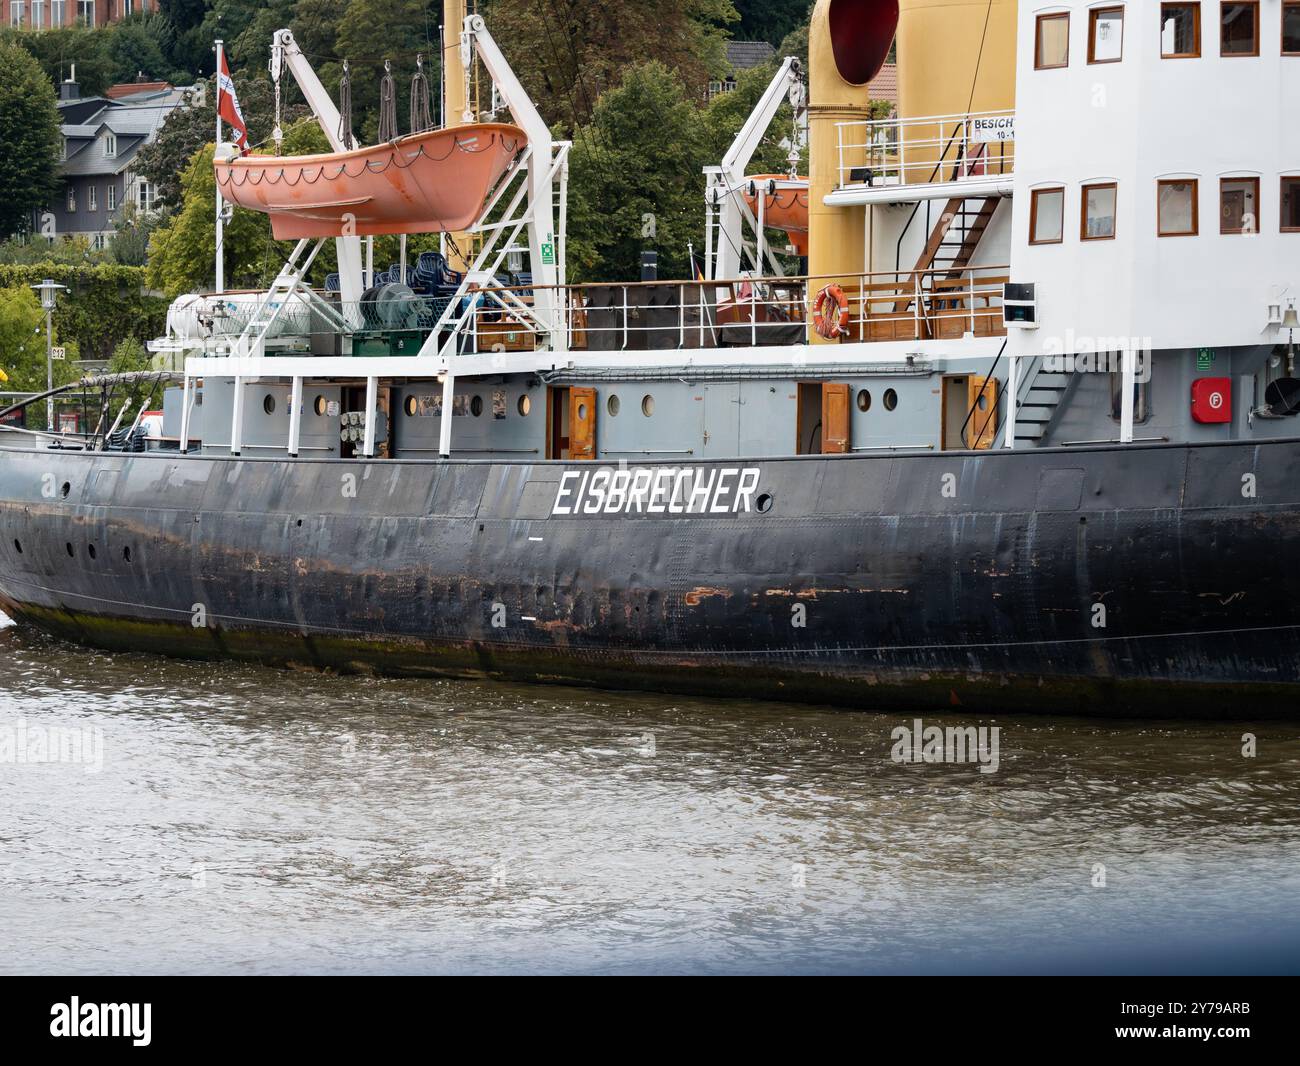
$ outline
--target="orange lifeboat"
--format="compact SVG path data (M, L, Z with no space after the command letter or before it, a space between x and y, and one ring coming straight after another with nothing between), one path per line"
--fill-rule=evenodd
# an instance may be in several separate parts
M757 220L759 211L759 198L763 197L764 225L785 231L798 256L808 256L808 201L809 182L807 177L791 178L787 175L769 175L748 176L742 191L744 200Z
M466 229L478 219L492 191L527 140L521 128L505 124L470 124L415 134L386 143L346 152L297 156L248 155L214 161L215 176L222 197L240 206L270 215L275 239L286 239L454 231Z

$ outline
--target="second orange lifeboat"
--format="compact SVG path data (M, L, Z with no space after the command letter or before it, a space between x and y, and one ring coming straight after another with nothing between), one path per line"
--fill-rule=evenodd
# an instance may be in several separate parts
M768 174L748 177L742 191L743 198L757 220L759 213L759 198L763 199L764 224L786 232L795 251L800 256L808 256L808 197L809 183L807 178Z
M275 239L287 239L454 231L466 229L478 219L492 191L527 140L518 126L491 123L456 126L407 136L394 141L347 152L297 156L248 155L214 161L215 178L222 197L243 207L270 215Z

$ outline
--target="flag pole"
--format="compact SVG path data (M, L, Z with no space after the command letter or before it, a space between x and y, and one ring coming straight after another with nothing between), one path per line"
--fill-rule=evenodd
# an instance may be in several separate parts
M223 217L223 200L220 190L220 185L215 186L215 292L224 293ZM221 73L224 63L224 41L218 38L215 42L216 56L216 137L214 152L219 151L222 139L222 122L220 112L221 90Z

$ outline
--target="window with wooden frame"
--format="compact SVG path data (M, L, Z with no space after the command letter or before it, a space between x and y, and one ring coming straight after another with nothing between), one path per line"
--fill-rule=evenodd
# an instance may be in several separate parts
M1300 176L1283 176L1281 180L1281 232L1288 233L1300 233Z
M1220 4L1220 54L1226 57L1257 57L1260 53L1260 13L1258 0L1247 2L1228 2Z
M1081 240L1086 241L1114 239L1116 227L1117 186L1115 182L1090 184L1082 186L1081 203Z
M1281 51L1283 56L1300 56L1300 0L1285 0L1282 6L1281 29Z
M1058 69L1068 66L1069 52L1069 27L1070 17L1068 13L1051 13L1037 16L1036 24L1035 69Z
M1089 26L1088 61L1091 64L1118 62L1122 60L1124 19L1125 10L1122 6L1093 9L1090 13Z
M1257 234L1260 228L1259 207L1259 177L1234 177L1221 179L1220 190L1220 234Z
M1198 58L1201 54L1200 3L1161 3L1161 58Z
M1157 210L1158 236L1165 237L1197 235L1199 226L1198 211L1198 181L1194 179L1170 179L1157 181Z
M1031 195L1031 210L1029 243L1034 245L1063 243L1063 228L1065 193L1064 187L1033 189Z

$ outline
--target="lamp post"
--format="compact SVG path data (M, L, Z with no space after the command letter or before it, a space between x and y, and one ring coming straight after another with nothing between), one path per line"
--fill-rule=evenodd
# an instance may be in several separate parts
M46 326L47 370L47 389L53 391L52 314L55 307L57 291L67 287L47 278L37 285L30 286L40 293L41 305L45 312ZM54 432L54 400L52 395L47 398L47 431Z

